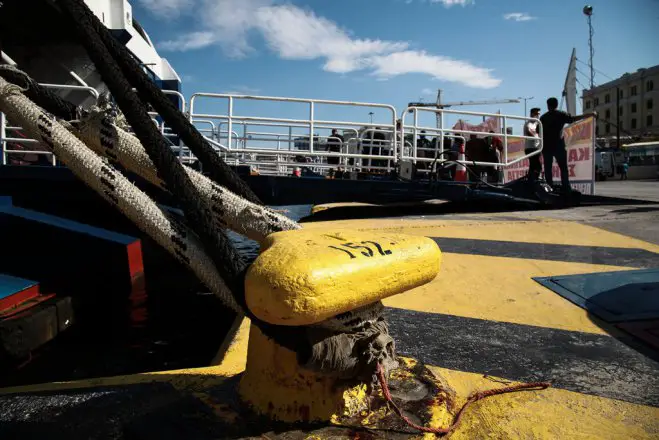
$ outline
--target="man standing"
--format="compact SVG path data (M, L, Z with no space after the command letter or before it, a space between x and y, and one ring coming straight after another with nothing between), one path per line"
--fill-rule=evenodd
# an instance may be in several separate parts
M547 105L548 111L539 118L542 123L543 155L545 178L548 185L553 186L552 164L555 157L561 173L561 189L563 193L570 193L570 188L566 148L562 133L564 125L590 117L596 117L596 113L586 113L582 115L573 116L566 112L558 110L558 100L554 97L547 99Z
M536 138L534 139L525 139L525 148L524 153L527 155L538 151L540 147L540 137L538 131L538 121L529 120L525 123L523 132L524 136ZM540 160L540 154L537 154L529 158L529 166L528 179L529 183L534 183L539 179L542 168ZM530 118L539 119L541 108L532 108L530 112Z

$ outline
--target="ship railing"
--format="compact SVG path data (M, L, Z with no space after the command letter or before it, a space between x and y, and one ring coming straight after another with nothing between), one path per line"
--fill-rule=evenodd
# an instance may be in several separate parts
M23 128L19 126L9 126L5 113L0 113L0 161L2 165L7 165L9 155L41 155L50 157L49 163L56 167L58 158L51 152L46 150L45 147L37 148L33 148L27 147L19 149L13 148L8 148L8 143L20 145L41 145L41 141L21 135ZM89 93L95 102L99 99L99 94L97 90L90 86L82 85L59 84L41 83L39 84L46 88L64 91L81 91Z
M439 136L439 155L445 154L443 139L449 134L475 136L484 136L501 138L503 146L503 153L497 161L472 160L468 157L463 160L458 159L454 161L464 165L491 167L499 169L505 168L537 155L541 154L543 146L542 138L508 134L509 121L538 122L538 132L542 132L542 122L536 118L496 113L487 113L409 106L401 114L401 123L400 132L403 137L404 130L411 131L413 136L412 147L409 155L401 154L401 160L410 160L415 163L434 160L419 157L418 137L424 130L426 135L433 134ZM498 118L500 123L500 132L488 132L445 128L446 115L459 116L466 116L488 118ZM515 155L514 159L509 160L509 139L533 140L540 145L537 149L529 154ZM423 112L436 113L439 127L428 127L419 123L419 115ZM412 125L405 125L406 116L411 113L413 117Z
M218 141L223 145L230 146L228 154L242 155L251 152L260 152L264 150L280 151L283 158L298 155L314 158L315 163L326 163L328 157L339 157L343 164L354 163L354 159L367 159L368 155L355 152L347 152L352 144L347 141L341 148L341 152L329 152L326 147L327 141L330 136L318 133L325 130L329 131L334 128L348 132L358 134L360 130L380 128L391 131L395 129L397 114L396 110L392 105L359 102L244 95L209 93L196 93L191 96L189 116L191 120L204 119L220 121L218 125L227 129ZM298 118L284 118L238 114L233 108L238 101L253 102L267 102L276 104L287 103L296 103L306 106L306 112ZM386 123L342 121L319 119L314 116L329 107L338 107L377 110L380 114L384 111ZM196 110L202 106L208 109L209 103L200 100L223 102L226 106L222 113L203 113ZM261 131L255 132L247 128L257 126L284 127L288 132L277 133ZM397 145L395 139L392 146L393 152L385 158L397 162ZM241 131L238 127L243 127L238 139L239 148L234 147L234 130Z

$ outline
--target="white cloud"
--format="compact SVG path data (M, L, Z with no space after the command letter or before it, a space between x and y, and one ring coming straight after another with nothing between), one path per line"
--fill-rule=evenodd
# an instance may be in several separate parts
M139 0L140 5L158 17L170 19L178 17L183 12L189 11L192 8L194 0Z
M355 38L349 32L327 18L316 15L313 11L288 4L276 4L274 0L202 0L195 14L201 17L200 22L203 30L181 35L174 39L157 45L161 50L183 51L197 49L212 45L220 45L227 55L235 57L245 57L254 51L250 43L250 37L255 34L263 38L268 48L282 59L297 60L321 60L323 69L328 72L343 73L365 70L369 71L381 80L408 73L422 73L441 80L458 82L473 87L489 88L498 86L501 81L492 77L491 71L465 62L410 49L408 42ZM466 4L469 0L443 0L446 4Z
M503 15L504 20L513 20L517 22L522 22L527 21L534 20L538 17L534 17L526 13L515 12L513 13L508 13Z
M500 85L501 80L494 78L491 74L491 69L480 68L464 61L456 60L447 57L427 54L423 51L404 51L373 57L373 74L377 76L387 78L410 73L423 73L440 80L458 82L474 88L493 88Z
M323 58L325 62L323 68L328 71L339 73L345 73L365 68L368 64L370 56L407 49L407 43L364 39L353 39L333 22L317 16L312 11L306 11L291 5L260 8L256 14L256 21L269 47L281 57L285 59L310 59Z
M463 7L469 4L473 4L475 0L430 0L431 3L442 3L445 7L449 7L457 5L463 6Z
M213 32L207 31L200 32L194 32L182 35L178 38L174 40L165 41L159 44L158 47L163 50L176 51L184 51L204 48L216 42L216 36Z
M428 88L423 88L421 92L422 95L432 95L436 94L436 90L435 90Z

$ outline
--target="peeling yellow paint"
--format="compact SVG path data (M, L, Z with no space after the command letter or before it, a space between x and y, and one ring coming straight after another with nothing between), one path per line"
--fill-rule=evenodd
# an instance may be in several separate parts
M659 409L641 405L553 388L544 390L515 392L486 398L471 405L463 415L461 423L451 436L451 440L484 439L590 439L659 439ZM500 379L473 373L462 372L435 367L428 367L434 374L447 382L456 393L456 410L463 405L469 395L476 391L482 391L503 386Z
M252 326L250 333L250 340L247 358L247 367L240 381L239 392L243 401L256 412L267 416L272 419L286 422L307 421L330 421L335 414L352 416L368 408L367 386L363 384L348 384L325 375L317 374L300 367L295 353L280 346L262 334L256 327Z

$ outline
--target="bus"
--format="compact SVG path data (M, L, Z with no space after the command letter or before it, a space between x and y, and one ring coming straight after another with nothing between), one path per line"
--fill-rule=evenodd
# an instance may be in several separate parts
M642 142L623 145L621 151L624 156L628 161L629 166L628 173L628 178L633 180L650 179L659 179L659 141L653 141L651 142Z

